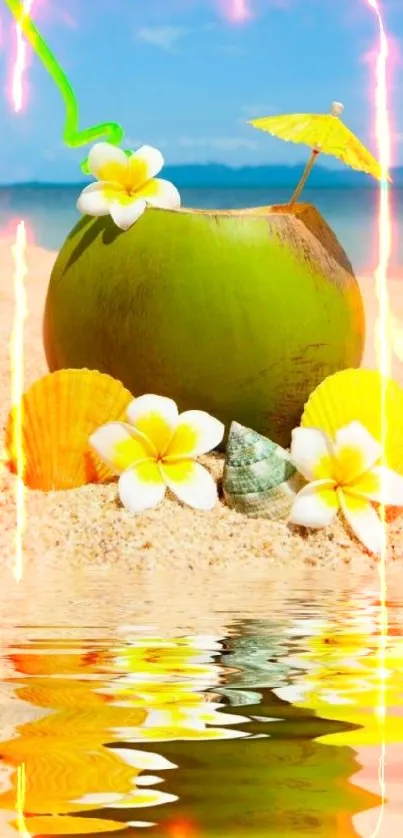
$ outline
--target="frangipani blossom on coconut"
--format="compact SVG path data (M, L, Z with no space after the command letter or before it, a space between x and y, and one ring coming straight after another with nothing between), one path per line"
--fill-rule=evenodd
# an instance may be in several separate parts
M344 516L354 533L370 552L377 554L381 552L384 541L384 525L373 506L373 502L387 506L403 506L403 477L380 463L383 448L359 422L354 421L336 432L333 442L324 431L313 428L299 427L292 432L291 458L297 469L308 482L296 496L289 518L290 523L313 528L320 528L330 524L340 509Z
M140 397L131 402L127 410L128 423L120 422L107 423L92 434L89 440L90 444L115 473L120 475L118 490L122 504L130 511L137 513L156 506L163 498L168 487L183 502L197 509L208 510L213 508L217 500L217 486L211 475L195 458L212 450L223 440L224 425L209 414L199 410L190 410L179 415L176 403L169 398L148 394Z
M97 143L91 149L88 158L88 170L98 181L85 187L78 199L77 208L81 213L97 217L110 214L115 224L122 230L129 229L145 211L147 205L167 209L178 209L181 201L179 193L175 186L168 181L155 177L161 170L164 164L164 158L158 149L145 145L133 153L128 153L108 143Z

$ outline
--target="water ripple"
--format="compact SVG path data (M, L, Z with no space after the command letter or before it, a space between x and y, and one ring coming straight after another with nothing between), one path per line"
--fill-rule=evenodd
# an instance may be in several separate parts
M329 590L327 595L293 589L281 605L272 599L257 617L218 612L200 633L161 631L155 608L152 621L143 613L103 625L46 626L45 621L24 626L12 620L11 604L0 627L2 638L0 698L0 828L3 836L93 835L122 830L129 836L146 827L150 836L178 838L215 838L222 836L257 838L330 838L366 835L365 814L378 811L381 802L373 753L384 743L392 749L403 742L401 719L403 714L403 606L397 597L389 603L390 629L382 672L379 657L379 603L375 588L363 585L353 592ZM381 681L388 710L382 727L376 714ZM387 788L393 790L402 782L401 769L393 762ZM395 791L388 804L396 817Z

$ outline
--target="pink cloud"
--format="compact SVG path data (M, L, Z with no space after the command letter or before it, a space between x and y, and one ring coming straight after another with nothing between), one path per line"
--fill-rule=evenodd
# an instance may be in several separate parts
M291 7L292 0L213 0L213 4L217 6L228 20L240 23L244 22L270 9L287 10Z
M224 5L224 10L229 17L231 19L238 22L243 22L251 17L251 11L250 0L224 0L223 7Z
M229 21L241 23L250 19L255 18L262 13L270 9L289 10L297 0L153 0L152 6L148 11L150 15L158 18L169 10L169 15L184 14L189 13L195 9L208 8L222 16Z
M35 0L32 7L32 17L39 24L44 21L55 22L61 23L71 29L77 29L78 25L78 21L71 9L71 5L75 6L75 3L70 3L70 9L68 10L63 7L63 3L53 3L48 0Z
M64 9L60 9L58 13L58 18L67 26L71 29L78 29L78 22L73 16L70 12Z

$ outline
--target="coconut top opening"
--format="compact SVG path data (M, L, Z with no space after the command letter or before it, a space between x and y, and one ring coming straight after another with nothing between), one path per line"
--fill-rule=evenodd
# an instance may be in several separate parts
M169 210L164 210L164 212L170 212L186 214L195 214L221 216L235 216L250 215L257 216L271 214L297 215L311 207L311 204L305 204L286 205L270 205L247 208L229 209L214 209L216 208L203 209L187 207L181 207L177 209Z
M348 258L335 234L320 214L314 205L307 203L297 203L292 205L271 205L248 208L230 209L200 209L185 207L169 210L165 210L160 208L148 207L146 211L155 212L162 212L180 215L201 215L217 219L226 217L241 218L260 218L272 215L294 218L308 230L310 234L320 241L322 246L327 250L329 255L350 274L354 275L354 270Z

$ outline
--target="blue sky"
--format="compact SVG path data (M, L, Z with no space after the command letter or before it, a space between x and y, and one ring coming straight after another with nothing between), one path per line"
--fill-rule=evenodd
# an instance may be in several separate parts
M168 163L221 161L233 166L271 162L292 163L305 159L306 150L275 140L245 124L248 119L273 113L301 111L326 111L334 98L345 103L345 121L375 151L373 96L374 65L368 56L377 44L377 19L363 0L211 0L36 0L33 11L36 22L67 74L79 101L82 128L110 119L122 123L129 147L147 143L160 147ZM67 149L62 143L64 108L59 91L37 58L31 54L26 79L26 101L23 111L15 116L9 100L10 72L14 49L13 25L7 7L0 1L0 76L2 90L0 100L0 183L28 180L73 181L80 178L79 163L87 151ZM403 40L402 0L382 0L388 31L393 34L393 54L391 101L394 124L393 162L403 164L403 112L398 113L398 90L403 88L403 61L397 57ZM250 17L242 22L233 20L233 14L243 6L249 7Z

